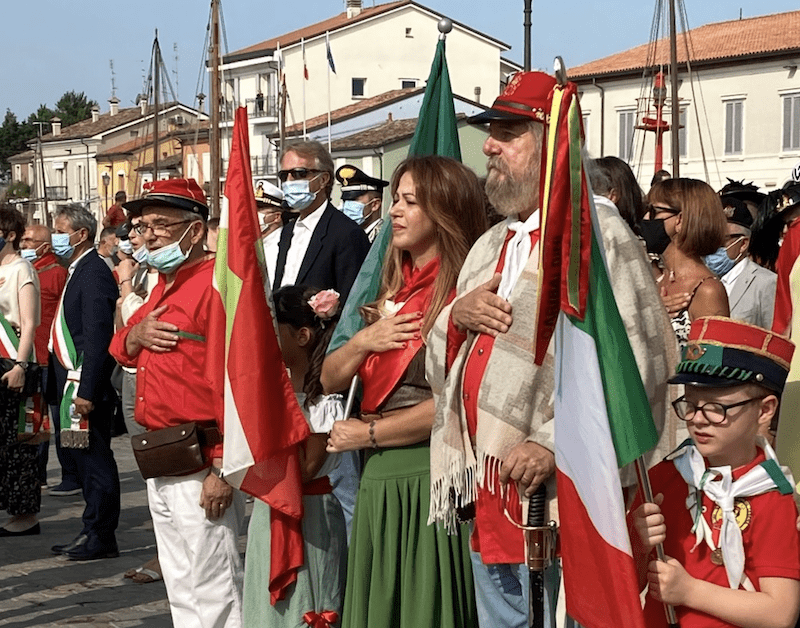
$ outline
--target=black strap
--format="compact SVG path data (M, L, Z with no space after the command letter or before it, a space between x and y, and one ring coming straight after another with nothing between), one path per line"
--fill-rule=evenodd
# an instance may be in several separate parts
M274 291L280 288L284 273L288 253L290 246L296 219L283 226L280 236L279 243L278 255L272 289Z

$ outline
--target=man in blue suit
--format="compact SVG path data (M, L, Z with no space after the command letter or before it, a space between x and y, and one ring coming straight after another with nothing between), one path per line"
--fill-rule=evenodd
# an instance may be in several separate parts
M111 429L113 421L114 393L110 380L115 363L108 350L112 336L115 305L119 292L111 271L93 247L97 226L95 218L81 205L62 206L55 221L55 232L52 237L54 252L68 265L68 276L51 334L47 397L60 409L60 416L54 418L55 425L60 426L62 449L74 460L86 505L83 515L83 530L71 543L53 546L52 551L73 560L87 560L116 557L119 553L115 537L120 511L120 488L118 470L111 447Z
M329 200L334 180L334 165L331 156L321 143L314 141L303 141L290 144L284 152L279 173L285 203L293 210L299 213L298 217L284 226L280 236L278 254L273 289L288 285L302 284L324 289L333 289L340 293L340 301L344 303L370 246L369 240L360 226L333 206Z

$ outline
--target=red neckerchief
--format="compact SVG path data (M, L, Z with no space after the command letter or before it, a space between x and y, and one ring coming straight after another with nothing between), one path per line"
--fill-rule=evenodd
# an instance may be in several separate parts
M364 385L364 395L362 403L363 412L376 412L395 389L407 370L410 363L424 343L421 337L407 342L406 347L368 355L359 368L358 372ZM440 269L440 261L438 256L421 268L415 270L407 258L403 263L404 285L393 298L394 303L405 302L398 314L421 312L425 313L430 305L434 282Z

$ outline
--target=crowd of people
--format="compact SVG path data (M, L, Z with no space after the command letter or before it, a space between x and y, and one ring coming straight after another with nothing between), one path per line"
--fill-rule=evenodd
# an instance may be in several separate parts
M163 578L175 627L337 627L350 628L528 626L530 593L523 519L530 496L545 486L547 519L557 519L553 399L556 362L552 344L540 366L534 362L544 154L555 78L539 72L518 73L491 107L467 121L487 128L485 183L460 162L436 156L406 158L386 182L348 164L335 170L331 154L319 142L299 141L284 146L277 185L259 181L255 194L271 300L283 360L310 433L298 448L304 514L298 528L282 513L255 499L243 561L236 544L245 519L245 495L226 482L223 423L208 380L208 340L219 222L210 217L205 194L193 179L154 181L131 202L121 192L98 237L96 219L78 204L59 207L54 229L30 224L14 209L0 207L0 506L10 514L0 537L37 535L49 416L63 479L52 495L82 493L86 505L79 534L51 551L74 561L118 557L119 477L110 442L116 411L123 416L146 489L159 553L126 576L142 584ZM792 309L800 302L800 182L763 195L754 185L732 182L717 193L706 183L659 173L645 196L628 165L614 157L584 160L613 291L660 437L647 457L655 498L646 502L632 468L621 468L633 554L644 591L646 626L667 626L662 603L674 606L682 626L794 626L800 611L800 545L794 481L780 456L799 474L800 429L791 395L800 396L800 360L790 339L799 322ZM377 297L360 308L365 326L337 347L328 347L344 303L380 230L392 229ZM543 626L555 626L564 609L559 559L555 554L544 571ZM362 384L352 411L346 400L355 377ZM343 208L330 203L336 180L342 189ZM385 213L381 204L386 186L393 202ZM294 552L302 557L300 569L288 567ZM668 559L654 560L661 543Z

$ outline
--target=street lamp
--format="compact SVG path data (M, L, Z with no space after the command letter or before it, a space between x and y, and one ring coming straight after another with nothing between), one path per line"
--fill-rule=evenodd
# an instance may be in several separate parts
M101 176L104 185L105 207L106 213L109 207L108 202L108 188L110 184L111 177L108 171L104 171Z

